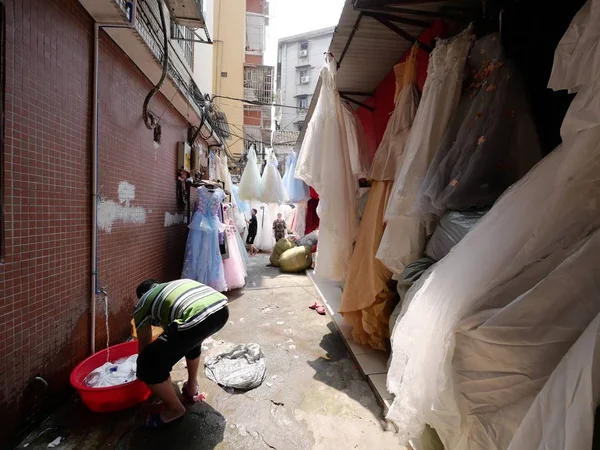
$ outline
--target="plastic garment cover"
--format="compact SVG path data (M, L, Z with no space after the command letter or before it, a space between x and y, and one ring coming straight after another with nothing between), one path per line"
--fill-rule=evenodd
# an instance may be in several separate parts
M488 211L474 211L470 212L448 211L442 218L438 226L428 242L425 253L430 258L436 261L440 260L447 255L450 251L475 225L484 215Z
M261 385L265 378L266 374L266 364L265 357L259 345L254 343L237 345L230 351L208 358L205 362L205 371L206 377L222 386L230 387L235 389L246 390L253 389Z
M315 271L318 275L338 281L344 278L357 229L357 217L356 194L358 183L352 172L342 105L336 87L336 61L329 57L321 72L322 85L314 113L308 125L299 155L296 176L315 189L319 195L317 213L320 219L320 231L319 252L315 266Z
M277 168L278 166L278 162L272 150L267 150L267 163L264 169L261 181L261 193L260 202L268 204L279 204L286 203L289 198L283 184L281 176Z
M566 354L534 401L516 432L508 450L569 450L592 449L595 412L600 400L600 315L597 315L584 332Z
M461 420L451 364L454 354L454 330L462 319L477 311L488 298L485 294L515 278L525 270L542 270L547 257L566 250L589 235L600 225L600 203L600 126L597 101L600 87L582 89L571 105L561 129L563 145L545 158L525 177L506 192L470 233L441 261L430 269L410 290L392 337L393 352L388 377L388 388L396 397L387 417L398 422L402 438L420 435L425 422L436 428L447 448L463 448L452 446ZM528 283L518 283L511 288L512 299L532 288ZM538 308L536 314L544 317L546 308ZM508 420L500 415L496 422Z
M275 246L275 240L273 232L273 221L276 217L277 205L271 205L259 203L253 203L252 208L256 209L257 213L256 217L258 222L258 228L256 237L253 245L260 250L266 252L270 252Z
M304 201L308 201L310 198L310 191L308 186L301 180L295 178L294 175L297 163L297 155L293 150L286 160L286 169L283 178L283 185L289 197L289 202L294 203L298 203Z
M232 196L235 200L235 204L237 205L238 209L241 213L250 213L250 206L246 201L242 201L239 197L239 186L237 185L232 185L232 191L231 189Z
M296 238L300 238L305 235L306 221L307 206L307 202L303 201L295 205L293 217L291 224L291 228L293 233Z
M406 265L423 256L425 245L425 230L418 216L410 215L420 184L439 145L451 114L459 100L465 62L474 37L469 28L450 40L439 41L430 56L428 68L428 76L424 86L423 93L401 160L384 217L387 223L376 257L381 261L395 274L400 274Z
M240 179L238 197L243 201L256 201L260 199L261 195L261 178L254 146L253 144L248 152L247 163Z
M467 64L470 74L460 102L447 128L443 139L420 187L414 210L420 214L433 214L440 216L447 210L463 210L490 206L511 185L525 175L542 156L535 128L521 80L513 63L505 58L499 33L493 33L478 40L471 50Z
M353 175L358 179L367 178L370 170L369 145L362 125L354 110L347 102L342 102L342 110L346 133L351 166Z
M120 359L112 363L108 362L89 373L84 380L84 384L89 387L98 388L116 386L128 383L134 381L136 378L137 360L138 355L136 354L126 358Z

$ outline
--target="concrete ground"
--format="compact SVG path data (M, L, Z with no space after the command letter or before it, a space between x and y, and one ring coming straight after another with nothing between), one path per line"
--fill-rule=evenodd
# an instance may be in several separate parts
M358 449L402 449L392 427L382 419L382 410L370 388L359 373L328 316L321 316L306 307L318 299L310 281L305 275L284 275L277 268L267 267L268 257L260 255L252 259L246 287L230 294L230 323L203 345L203 357L209 356L232 344L256 342L262 347L267 363L267 376L261 387L245 392L224 389L202 376L201 389L207 393L207 401L190 407L184 419L162 430L147 430L140 426L150 405L110 414L96 414L89 412L79 400L74 400L47 420L21 444L19 448L44 449L58 436L65 437L58 449L177 449L278 450L295 449L335 450ZM183 360L176 367L172 375L173 381L179 388L187 376Z

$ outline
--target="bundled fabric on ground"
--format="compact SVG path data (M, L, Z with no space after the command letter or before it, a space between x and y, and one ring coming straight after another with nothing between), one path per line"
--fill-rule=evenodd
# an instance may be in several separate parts
M296 242L295 242L290 239L285 238L279 240L276 244L270 256L269 260L270 264L277 267L280 265L279 262L280 256L286 251L297 246Z
M436 261L440 260L447 255L450 251L479 221L487 211L475 211L469 212L449 211L444 215L435 231L428 241L425 252L428 257Z
M385 214L387 225L376 256L395 274L400 274L407 264L421 257L424 250L426 233L419 217L410 215L420 184L428 169L432 159L439 146L449 120L459 101L465 63L474 38L470 27L450 40L439 40L429 58L427 79L424 86L422 98L406 143L400 166L397 173Z
M278 162L272 150L267 150L267 163L264 169L261 181L261 191L260 202L267 204L279 204L286 203L289 198L282 181L278 168Z
M336 86L337 62L328 56L320 75L322 84L314 113L307 127L305 137L299 155L296 176L317 191L319 195L319 203L316 211L320 219L320 250L315 268L317 274L333 280L341 280L346 276L347 266L357 229L357 217L356 194L358 182L352 171L352 167L348 149L347 132L343 115L343 108Z
M238 197L243 201L258 201L262 195L261 188L262 182L259 168L257 162L257 158L254 146L252 145L249 150L247 156L247 162L242 175L239 185Z
M311 267L312 261L312 247L308 246L302 246L302 245L287 250L282 253L279 259L279 265L282 272L287 273L299 273Z
M307 202L310 198L309 186L301 180L294 177L297 163L297 155L293 150L286 160L286 168L283 180L284 187L289 197L289 202L294 203Z
M521 79L512 62L505 58L500 33L493 33L478 40L473 47L467 62L467 69L470 74L460 102L447 128L443 139L422 183L413 210L420 215L431 214L439 217L447 210L464 210L491 206L506 189L525 175L542 157L537 134Z
M471 232L409 290L392 337L392 355L388 377L388 390L396 396L387 416L398 424L400 436L403 441L420 435L426 423L435 428L446 448L455 450L506 448L537 393L563 356L599 310L598 236L596 232L600 223L600 89L594 55L599 55L600 0L593 0L579 13L558 47L550 88L579 91L566 114L561 131L563 143L504 194ZM574 86L571 80L594 80L590 85ZM578 433L577 425L569 424L569 433ZM503 361L502 368L495 367L495 360ZM570 69L588 72L574 75Z

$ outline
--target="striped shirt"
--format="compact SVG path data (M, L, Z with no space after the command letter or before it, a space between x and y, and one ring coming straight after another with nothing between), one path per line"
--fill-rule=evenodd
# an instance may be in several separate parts
M142 296L134 310L134 320L137 329L148 323L165 328L173 322L177 323L180 329L189 328L200 322L213 313L227 306L227 297L211 288L193 280L183 279L167 283L157 284Z

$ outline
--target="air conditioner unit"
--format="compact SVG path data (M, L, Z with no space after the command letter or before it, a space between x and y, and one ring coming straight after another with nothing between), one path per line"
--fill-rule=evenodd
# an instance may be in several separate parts
M301 57L307 57L308 55L308 50L304 49L302 50L300 50L299 55Z
M308 76L302 76L300 79L301 84L308 84L310 80L310 77Z

